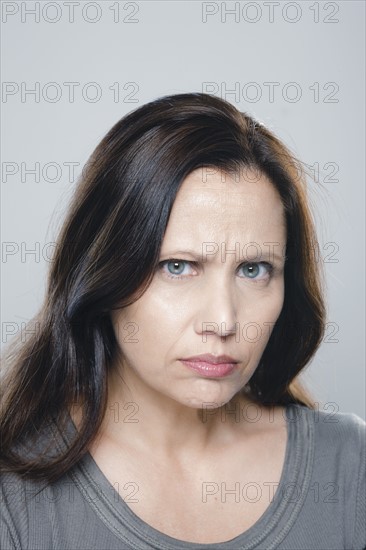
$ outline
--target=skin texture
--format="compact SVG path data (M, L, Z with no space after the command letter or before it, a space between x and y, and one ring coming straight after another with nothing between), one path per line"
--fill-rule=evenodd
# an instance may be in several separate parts
M111 483L121 487L133 479L139 488L139 503L129 505L141 519L170 536L199 543L222 542L238 535L255 523L269 505L269 499L261 499L255 504L229 502L225 507L218 498L202 503L202 484L204 480L224 480L228 483L278 481L282 471L286 445L286 426L281 407L260 416L257 422L246 421L246 412L251 400L238 394L254 373L282 307L284 298L284 253L286 242L286 231L283 206L276 190L265 176L235 178L213 170L196 170L184 180L175 200L162 245L159 267L149 288L134 304L113 312L112 320L122 356L109 378L109 403L102 429L91 450L92 456ZM231 355L238 363L235 370L224 378L207 378L185 366L179 359L204 353ZM240 421L227 410L240 406ZM270 262L273 268L272 272L257 262ZM176 266L166 260L180 260ZM243 265L252 261L251 268Z

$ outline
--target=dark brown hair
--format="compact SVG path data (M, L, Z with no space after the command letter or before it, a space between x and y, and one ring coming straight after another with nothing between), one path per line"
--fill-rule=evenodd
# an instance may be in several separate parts
M199 167L213 167L229 173L245 167L266 175L277 189L284 206L287 230L284 305L258 366L248 385L253 398L262 404L280 404L297 403L312 407L311 399L297 382L296 376L311 360L323 337L325 313L319 265L314 248L316 236L306 194L306 182L300 164L283 144L264 126L222 99L201 92L163 97L144 105L125 116L113 126L93 152L78 183L75 195L58 241L49 276L47 294L42 308L34 321L39 329L25 343L14 343L6 357L2 386L2 402L0 422L3 468L26 476L52 481L68 470L86 453L100 426L106 410L107 377L116 357L117 345L109 314L114 308L129 305L147 288L158 265L160 248L174 201L181 184L188 174ZM46 438L41 452L35 457L28 450L52 424L64 429L72 404L82 402L82 420L76 439L62 452L48 454L53 442Z

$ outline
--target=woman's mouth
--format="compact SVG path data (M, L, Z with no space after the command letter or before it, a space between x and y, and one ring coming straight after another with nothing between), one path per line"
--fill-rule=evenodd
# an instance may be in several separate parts
M186 366L203 376L207 377L220 378L230 375L235 369L238 363L239 362L229 356L215 356L211 354L206 354L198 356L190 357L186 359L181 359L181 362Z

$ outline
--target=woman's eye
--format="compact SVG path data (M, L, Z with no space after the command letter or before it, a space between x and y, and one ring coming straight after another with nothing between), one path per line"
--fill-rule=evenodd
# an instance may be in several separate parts
M241 268L245 278L256 280L262 280L270 277L273 270L273 266L266 262L262 262L256 263L247 263L242 265Z
M171 259L160 262L159 266L166 276L173 279L182 279L192 275L192 262L178 259ZM262 281L270 278L273 270L273 266L266 262L255 262L249 263L242 264L239 269L242 270L243 276L242 278L250 279L254 282Z
M181 276L189 276L190 274L189 269L186 269L190 267L191 262L189 262L184 260L172 259L170 260L166 260L160 263L161 268L168 277L176 279L179 278L184 278Z

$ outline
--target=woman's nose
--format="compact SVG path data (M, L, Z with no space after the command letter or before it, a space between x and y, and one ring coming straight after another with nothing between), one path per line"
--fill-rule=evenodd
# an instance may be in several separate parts
M208 334L216 334L222 338L236 334L239 329L237 319L235 288L226 281L220 280L215 282L213 281L208 282L197 301L197 312L195 324L195 331L206 338Z

